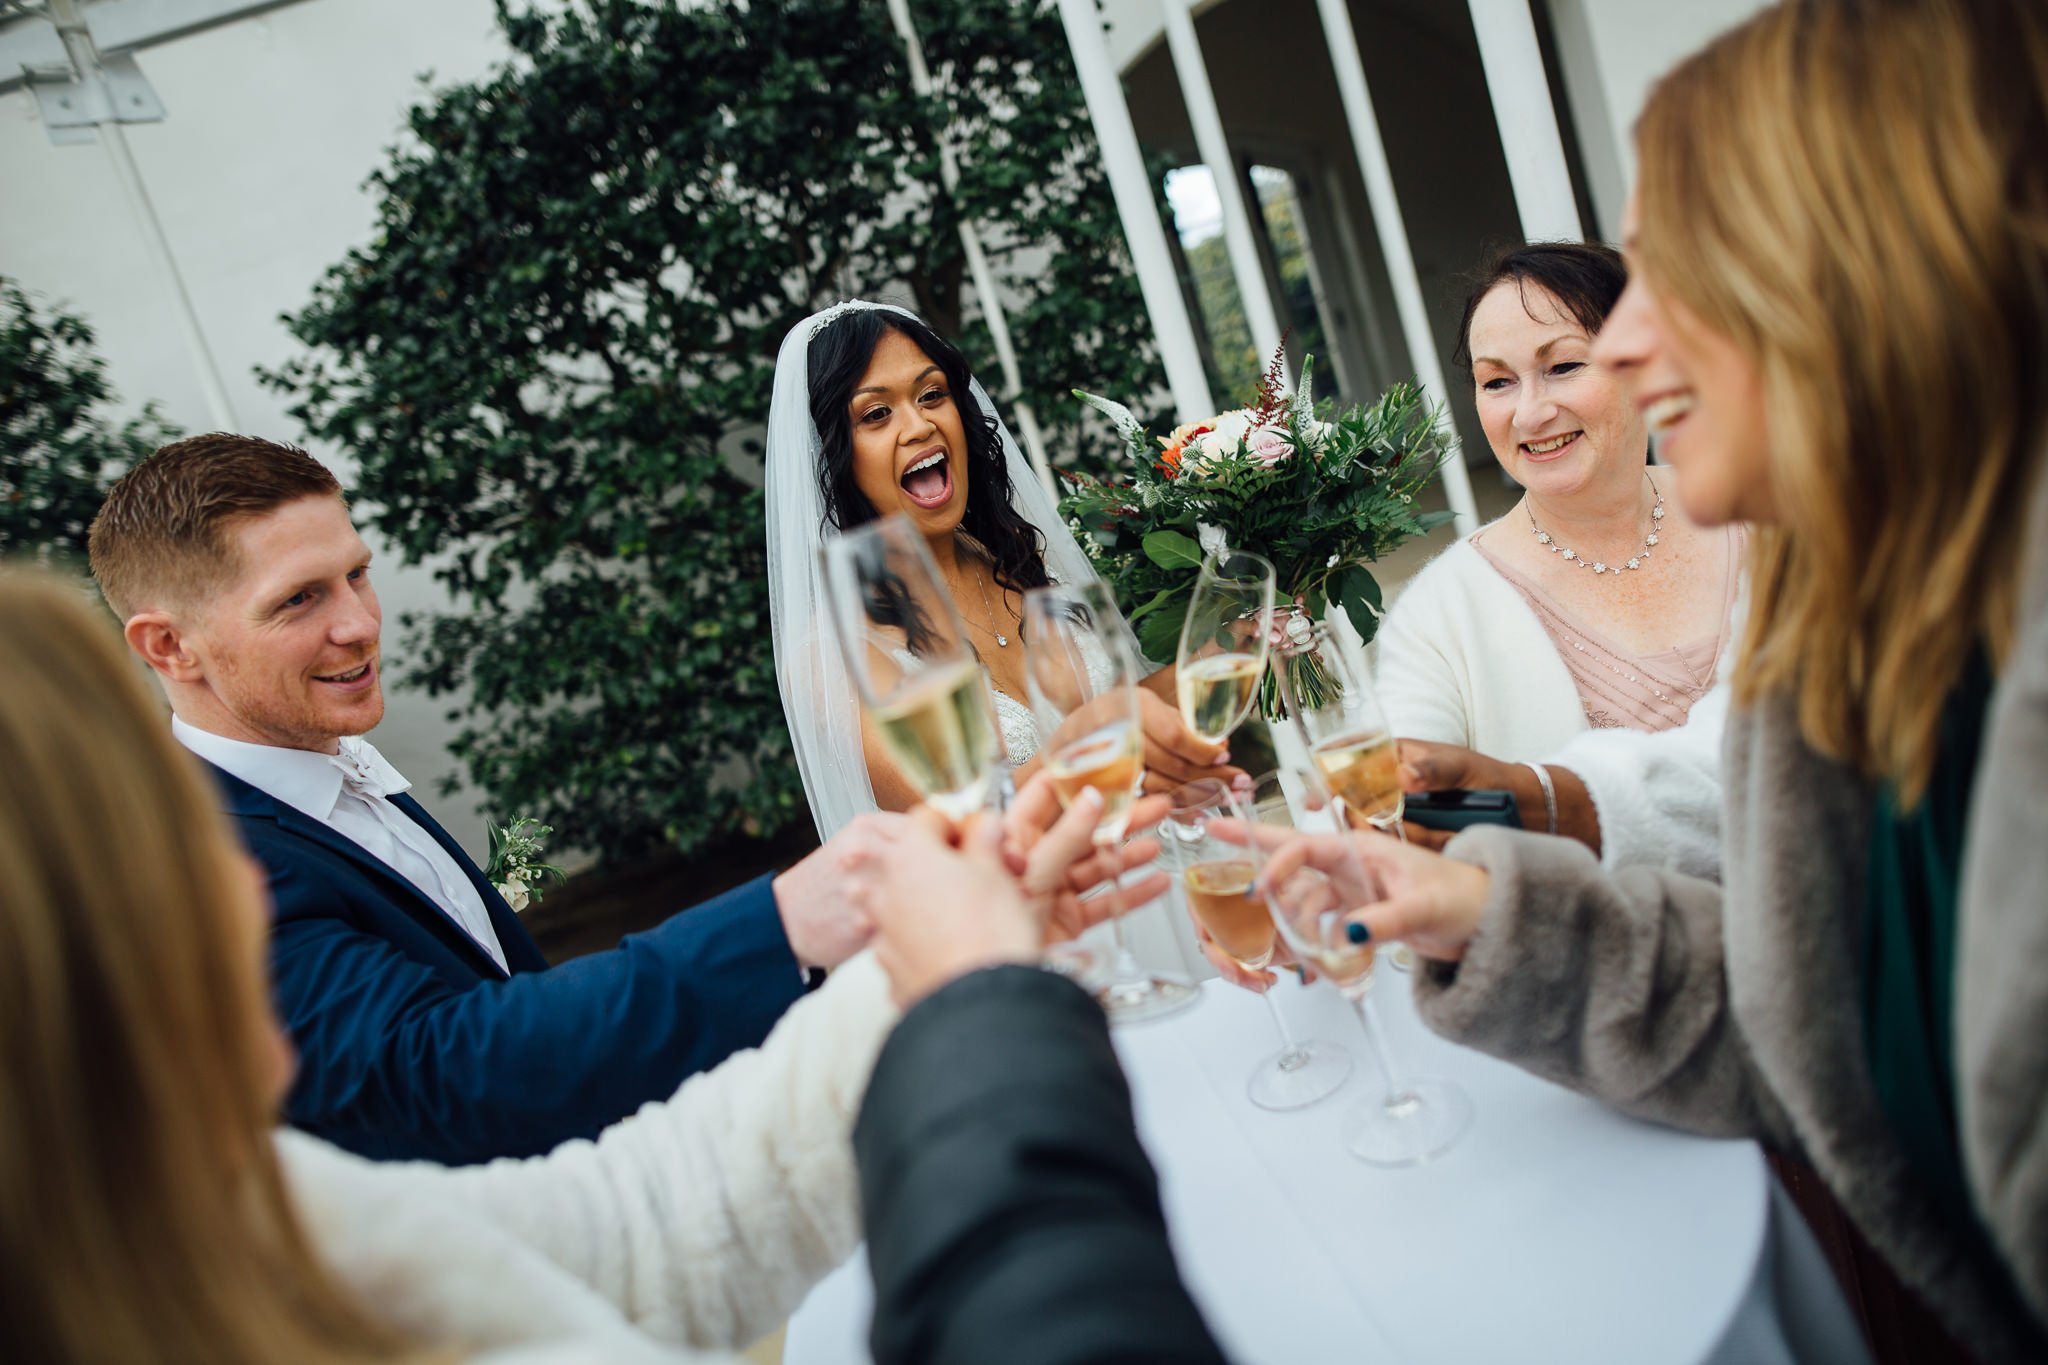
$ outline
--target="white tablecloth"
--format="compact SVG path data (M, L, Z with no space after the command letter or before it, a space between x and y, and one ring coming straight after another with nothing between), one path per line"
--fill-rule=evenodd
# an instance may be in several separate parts
M1775 1190L1754 1144L1698 1139L1639 1122L1429 1033L1414 1014L1406 977L1381 962L1375 993L1399 1061L1416 1073L1454 1077L1475 1099L1477 1118L1462 1142L1432 1165L1396 1171L1365 1166L1343 1151L1337 1134L1345 1110L1384 1085L1350 1008L1326 985L1301 989L1283 974L1278 1000L1299 1034L1338 1041L1354 1055L1353 1075L1336 1095L1300 1112L1266 1113L1244 1098L1246 1076L1278 1043L1264 1007L1252 996L1212 980L1195 1008L1165 1020L1119 1029L1116 1042L1132 1085L1139 1131L1157 1169L1181 1274L1233 1361L1562 1362L1702 1362L1748 1365L1866 1360L1857 1330L1805 1225ZM817 1289L791 1321L784 1350L787 1365L854 1365L864 1362L872 1293L859 1255Z

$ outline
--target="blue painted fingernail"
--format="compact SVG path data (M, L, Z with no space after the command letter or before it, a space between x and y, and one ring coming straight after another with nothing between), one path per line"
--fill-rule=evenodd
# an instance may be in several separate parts
M1346 925L1346 936L1353 945L1363 945L1370 941L1371 935L1366 925L1354 921Z

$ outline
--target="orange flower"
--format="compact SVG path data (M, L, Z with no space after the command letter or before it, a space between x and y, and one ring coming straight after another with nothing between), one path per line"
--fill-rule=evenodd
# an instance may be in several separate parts
M1170 478L1179 477L1185 448L1190 442L1214 430L1213 426L1205 423L1187 423L1178 428L1170 436L1158 438L1164 448L1162 459L1155 466Z

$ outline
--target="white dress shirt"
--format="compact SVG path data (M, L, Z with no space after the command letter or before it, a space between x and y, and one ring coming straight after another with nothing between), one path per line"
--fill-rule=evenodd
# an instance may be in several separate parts
M388 799L411 786L366 740L344 736L338 756L222 738L172 717L173 736L196 755L341 834L412 884L506 970L506 959L481 896L458 862L423 828Z

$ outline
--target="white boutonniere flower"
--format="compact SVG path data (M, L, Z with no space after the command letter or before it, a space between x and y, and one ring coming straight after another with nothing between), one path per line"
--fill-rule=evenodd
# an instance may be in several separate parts
M537 861L553 828L528 817L520 817L504 827L486 819L490 850L486 876L513 912L521 912L541 900L546 884L558 884L567 878L559 867Z

